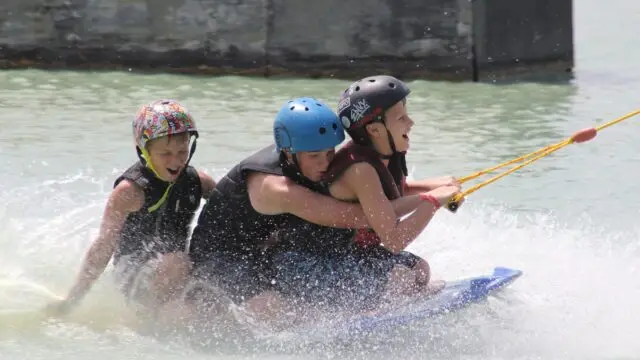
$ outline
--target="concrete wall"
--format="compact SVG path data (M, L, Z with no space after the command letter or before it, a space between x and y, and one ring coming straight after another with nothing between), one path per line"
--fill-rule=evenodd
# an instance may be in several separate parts
M474 0L472 9L474 27L475 73L479 79L489 79L497 77L502 73L529 72L540 72L551 73L566 72L574 66L573 38L572 0L535 0L523 1L501 0Z
M295 0L0 0L0 66L7 68L27 66L49 67L154 69L198 73L223 74L291 75L351 78L383 72L407 78L454 79L473 79L489 77L493 73L522 68L522 64L561 64L557 69L571 68L573 64L571 0L532 0L515 2L506 0L327 0L317 1Z

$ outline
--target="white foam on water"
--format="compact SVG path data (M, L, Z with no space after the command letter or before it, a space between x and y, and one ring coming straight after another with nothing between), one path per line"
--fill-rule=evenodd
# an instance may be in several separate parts
M443 209L409 249L429 260L435 278L452 279L489 273L495 265L521 269L525 274L497 297L454 314L416 324L380 338L369 336L354 344L272 344L266 347L283 356L353 358L384 358L390 356L442 358L568 358L583 359L632 357L640 353L640 343L635 340L635 328L640 319L636 306L640 301L640 285L638 281L639 229L635 223L621 229L610 229L586 215L562 223L555 214L521 210L475 202L470 198L455 215ZM96 177L89 170L55 180L47 180L36 186L10 189L1 193L0 266L0 310L38 309L55 295L63 295L74 280L84 254L97 230L111 180L108 176ZM147 335L135 335L133 317L105 274L74 315L66 320L33 320L19 331L0 331L5 341L25 342L35 337L52 337L63 343L81 342L80 338L95 336L102 339L115 336L125 348L135 348L151 341ZM100 342L93 347L114 347ZM7 330L6 318L0 329ZM190 345L180 345L189 353Z

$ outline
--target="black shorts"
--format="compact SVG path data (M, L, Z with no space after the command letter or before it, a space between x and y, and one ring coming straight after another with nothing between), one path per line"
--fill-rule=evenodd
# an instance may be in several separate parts
M272 259L275 283L273 285L274 290L289 298L298 298L304 301L324 305L364 309L374 306L377 301L384 291L391 271L395 265L401 265L413 268L420 259L411 253L405 252L394 254L383 248L378 248L365 251L356 251L340 255L314 254L292 251L284 252L274 255Z
M218 254L197 265L193 274L195 281L207 283L207 284L218 288L235 303L239 304L269 289L272 280L265 272L265 266L250 258L228 254Z

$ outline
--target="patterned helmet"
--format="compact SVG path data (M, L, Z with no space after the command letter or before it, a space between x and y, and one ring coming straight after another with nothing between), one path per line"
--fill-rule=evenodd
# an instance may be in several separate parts
M146 146L149 141L166 136L176 135L181 133L188 132L198 137L198 133L195 122L185 107L173 100L158 100L142 106L138 111L133 121L133 130L134 140L137 146L142 151L146 150Z

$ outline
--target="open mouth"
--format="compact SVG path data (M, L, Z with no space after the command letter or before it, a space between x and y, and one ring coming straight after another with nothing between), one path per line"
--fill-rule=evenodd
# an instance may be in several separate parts
M409 136L408 135L411 130L409 128L408 131L402 135L403 138L407 140L409 140Z
M180 168L174 170L174 169L167 168L168 173L175 176L176 175L179 173Z

